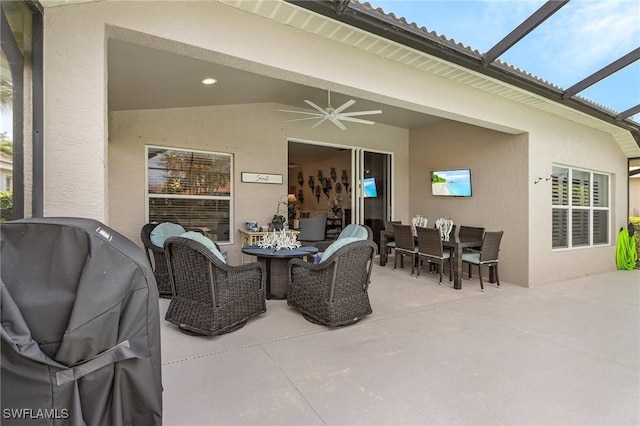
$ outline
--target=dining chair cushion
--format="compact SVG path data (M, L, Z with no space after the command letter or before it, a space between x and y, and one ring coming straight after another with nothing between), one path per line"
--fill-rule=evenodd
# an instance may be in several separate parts
M336 240L322 253L322 258L319 263L323 263L327 259L335 252L342 247L352 242L358 241L362 241L362 238L350 237L341 238Z
M440 259L445 260L450 258L450 252L448 251L443 251L443 256L441 257L429 254L422 254L425 256L437 259ZM464 256L463 254L463 258L464 260Z
M185 233L185 229L181 225L169 222L159 223L151 232L150 237L151 242L155 245L159 247L163 247L165 240L170 237L175 236L179 236Z
M364 226L356 224L348 224L340 234L338 238L340 239L353 237L357 238L361 240L366 240L368 237L368 231Z
M207 237L197 232L191 231L183 233L180 237L191 239L198 242L202 244L207 248L219 259L224 263L226 263L226 260L224 256L219 250L215 243Z
M462 255L462 260L471 263L476 264L480 264L480 253L478 252L463 252Z
M480 261L480 253L476 252L463 252L462 255L462 261L465 262L474 263L472 264L478 265L482 263L493 263L498 261L498 259L486 260L483 262Z

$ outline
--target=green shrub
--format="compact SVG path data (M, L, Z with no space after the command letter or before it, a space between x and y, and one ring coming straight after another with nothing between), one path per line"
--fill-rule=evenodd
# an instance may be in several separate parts
M9 221L13 219L13 196L12 191L2 191L0 194L0 222Z

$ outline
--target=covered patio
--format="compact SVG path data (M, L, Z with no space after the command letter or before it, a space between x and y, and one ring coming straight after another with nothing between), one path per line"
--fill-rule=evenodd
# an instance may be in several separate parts
M455 291L447 281L437 285L437 275L424 273L420 279L410 276L408 271L375 264L369 293L374 314L349 327L331 329L308 322L282 300L267 301L267 311L236 332L212 338L187 336L162 319L164 424L286 425L497 424L637 424L640 417L639 294L640 271L618 271L526 288L504 282L499 290L492 284L481 294L478 279L464 280L462 291ZM161 316L169 300L162 299Z

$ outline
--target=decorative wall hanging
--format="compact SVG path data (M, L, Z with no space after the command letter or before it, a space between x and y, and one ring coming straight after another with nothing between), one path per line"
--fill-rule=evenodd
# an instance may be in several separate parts
M317 177L318 181L322 182L323 178L324 178L323 173L323 171L322 170L318 170L317 173Z
M331 189L332 189L331 180L328 178L324 178L322 182L323 186L322 191L323 189L324 194L329 198L329 194Z
M298 182L300 187L303 187L304 183L304 179L302 171L301 170L298 174Z
M313 191L315 187L315 184L314 177L310 175L308 180L308 184L311 190Z
M298 193L297 197L300 202L300 203L304 203L304 193L302 189L300 189L299 191L298 189Z
M335 191L338 195L339 194L342 192L342 185L339 181L338 183L336 183L335 187Z
M317 202L319 202L319 200L321 193L321 187L319 184L315 186L315 190L314 190L316 198L317 198Z
M330 175L332 180L335 182L337 180L337 176L336 169L333 167L331 167Z
M342 169L341 179L342 183L344 186L346 191L348 192L349 180L348 174L346 169Z
M256 173L243 172L241 174L241 181L248 183L255 183L278 184L283 184L283 175L281 174Z

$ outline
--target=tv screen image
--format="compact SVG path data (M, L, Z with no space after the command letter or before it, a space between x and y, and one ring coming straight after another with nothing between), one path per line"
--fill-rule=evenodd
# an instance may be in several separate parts
M469 169L460 169L456 170L431 171L431 175L432 195L437 196L468 197L472 196L471 175Z
M365 198L376 197L377 197L377 191L375 178L371 177L369 178L364 178L363 183L363 193Z

